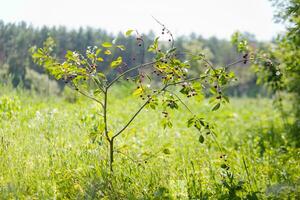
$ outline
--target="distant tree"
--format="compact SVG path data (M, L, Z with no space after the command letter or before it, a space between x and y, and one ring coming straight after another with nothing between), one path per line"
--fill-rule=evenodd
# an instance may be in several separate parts
M277 42L277 46L273 52L272 52L275 59L277 59L280 64L279 66L283 74L282 79L282 84L274 89L279 91L282 90L289 92L293 95L294 104L293 108L295 116L295 120L293 125L290 131L291 140L298 147L300 147L300 82L300 0L273 0L273 5L277 8L277 12L275 15L276 20L285 24L287 28L286 33L279 35Z

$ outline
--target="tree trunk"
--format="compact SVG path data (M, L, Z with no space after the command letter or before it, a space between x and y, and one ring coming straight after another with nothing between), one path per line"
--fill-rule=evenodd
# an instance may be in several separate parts
M114 154L114 141L112 138L109 142L109 161L110 171L113 172L113 168Z

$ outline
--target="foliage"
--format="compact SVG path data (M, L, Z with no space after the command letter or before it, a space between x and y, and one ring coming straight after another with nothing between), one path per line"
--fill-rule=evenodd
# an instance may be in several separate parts
M275 102L277 106L281 111L283 115L282 116L286 124L286 128L290 132L289 137L292 145L300 146L300 136L299 132L300 128L300 109L299 105L300 99L300 49L299 50L300 42L300 8L298 0L280 1L282 0L272 0L273 3L278 9L276 16L276 20L287 23L287 30L285 33L278 35L276 42L267 46L266 48L258 50L248 45L247 40L237 32L232 38L232 42L236 45L238 50L243 52L247 52L253 60L254 67L259 78L257 82L260 84L265 84L272 90L275 95ZM289 98L292 96L292 101L293 107L289 109L284 108L282 104L283 98ZM289 117L291 114L295 115L293 123L289 122ZM287 93L291 95L286 95Z
M18 99L19 98L13 98L6 96L1 96L0 101L0 113L1 113L0 117L0 121L9 119L15 116L20 109L20 103Z
M126 51L119 51L118 47L113 53L116 57L122 56L124 62L131 66L139 64L141 61L140 48L137 48L135 37L127 37L122 34L112 35L101 29L81 28L74 30L69 30L65 27L46 27L38 28L27 25L25 22L15 23L6 23L0 20L0 75L0 82L7 81L6 76L11 76L14 86L24 86L25 88L43 92L46 88L36 89L39 84L38 81L33 73L44 74L44 70L32 62L30 52L27 51L32 45L42 46L43 42L50 36L54 38L56 42L56 46L53 51L59 59L64 59L66 48L72 51L76 50L79 53L84 54L87 46L97 46L106 41L115 41L126 46ZM183 36L177 37L175 43L178 53L179 59L190 59L190 54L194 54L197 51L204 53L207 59L216 66L232 63L238 56L230 42L212 37L207 39L192 33L190 36ZM228 88L228 93L233 94L241 95L248 94L255 96L258 94L264 95L264 93L259 91L261 88L255 85L255 78L247 65L237 65L230 68L240 77L239 84L236 84L232 87ZM147 34L142 34L145 47L150 45L154 38L154 34L151 31ZM191 69L190 73L196 75L202 68L198 67L199 61L190 61ZM144 55L144 62L149 61L153 59L153 54L149 53ZM105 72L104 66L109 67L109 60L104 60L102 65ZM57 82L62 90L65 87L62 80L61 82ZM131 76L137 75L139 71L135 70L130 73ZM160 40L168 40L165 34ZM114 76L115 70L112 74L108 75L108 79ZM167 43L162 43L162 48L167 45ZM260 42L255 41L256 45L260 45ZM50 85L55 85L50 80Z
M300 133L299 135L300 127L300 109L299 105L300 99L300 4L299 0L280 1L272 1L278 10L276 17L277 20L284 22L287 26L287 30L285 34L279 36L277 42L277 46L273 52L275 57L280 63L279 67L281 68L283 75L283 81L282 88L279 88L277 91L284 90L292 94L294 103L293 112L295 116L295 120L290 131L290 137L294 144L298 147L300 147Z
M193 117L188 120L188 128L192 125L200 132L199 142L203 144L204 140L203 133L214 135L214 127L202 117L197 117L196 112L189 108L177 94L178 89L185 97L190 98L202 93L207 88L211 94L212 111L218 110L223 103L229 102L228 97L224 95L223 88L231 82L234 78L234 73L226 70L226 67L215 67L206 59L204 54L200 53L192 55L192 60L200 60L203 64L203 70L196 76L192 77L189 73L190 64L188 60L181 60L177 56L178 52L174 44L174 39L172 33L162 24L162 34L166 33L169 38L169 47L164 49L159 42L159 37L155 38L152 44L146 47L142 36L136 30L136 37L137 45L141 50L140 54L143 58L146 50L154 55L154 60L145 63L142 61L138 66L130 66L125 62L121 56L115 55L111 52L122 51L126 51L126 46L116 42L103 42L100 47L96 46L87 48L85 54L68 50L63 61L59 60L56 56L51 54L55 48L54 40L50 37L45 41L42 48L32 47L32 56L35 62L42 66L53 76L58 80L62 80L72 88L84 96L89 98L100 104L102 110L100 112L103 117L100 123L100 127L97 134L105 138L109 145L109 162L111 171L113 170L114 140L126 129L145 107L149 107L155 110L158 105L162 105L164 118L161 122L165 128L173 126L169 113L171 109L178 109L181 103ZM139 70L139 75L126 79L137 85L133 95L141 98L144 102L123 127L120 131L113 130L108 122L108 110L110 106L108 99L110 96L110 89L133 70ZM121 72L110 78L108 77L115 69ZM108 67L101 67L104 60L108 61ZM234 63L245 62L244 58ZM125 35L129 35L133 31L127 31Z

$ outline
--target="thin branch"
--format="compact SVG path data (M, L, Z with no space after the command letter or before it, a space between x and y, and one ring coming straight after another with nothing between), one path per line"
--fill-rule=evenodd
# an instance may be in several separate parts
M226 69L236 64L243 62L247 62L249 60L245 58L244 59L240 59L225 66L224 68Z
M210 63L207 59L203 58L202 60L210 66L210 67L214 72L216 75L216 70L213 65L213 64Z
M113 80L107 85L107 89L109 88L117 81L122 77L128 73L134 70L145 67L150 66L160 61L161 61L161 59L159 60L153 61L148 63L142 64L127 70L126 71L122 73Z
M167 27L153 16L152 17L157 23L163 27L163 29L165 29L170 36L171 38L171 43L172 41L171 45L171 48L175 47L174 46L174 41L175 41L172 33Z
M96 77L92 77L93 80L100 90L104 93L104 88L103 90L102 85L100 85L96 80L95 81ZM99 80L102 82L101 79ZM102 83L102 84L103 84L104 83Z
M184 106L191 114L195 115L192 111L180 97L175 93L171 91L167 90L165 90L175 96Z
M168 84L163 88L165 89L170 86L176 85L187 82L191 82L201 79L200 76L199 78L195 78L187 79L180 81Z
M136 117L143 109L146 105L150 102L151 98L147 98L149 99L145 102L144 103L138 110L131 118L123 128L112 137L112 140L122 133L131 123Z
M133 162L136 163L141 163L141 161L133 159L133 158L127 155L119 150L115 150L115 152L120 154L129 159Z
M104 108L104 104L102 102L95 98L85 93L78 88L78 85L77 87L74 83L74 85L76 89L75 90L84 96L90 99L95 101L101 105L102 107L103 108Z

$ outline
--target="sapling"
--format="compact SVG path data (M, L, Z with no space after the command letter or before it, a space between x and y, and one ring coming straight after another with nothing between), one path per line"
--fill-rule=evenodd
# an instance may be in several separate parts
M142 59L133 58L137 60L141 60L141 63L135 66L129 66L117 52L127 51L125 46L116 42L104 42L100 46L88 47L84 55L76 51L67 51L63 60L58 59L52 52L55 44L53 39L49 38L45 41L42 48L32 48L32 56L35 62L42 66L53 76L58 80L64 80L67 85L82 95L98 103L101 107L101 123L103 123L103 128L97 132L102 135L106 139L109 151L109 168L113 172L113 166L115 149L114 144L115 140L123 133L143 110L145 108L157 109L162 107L162 121L164 128L172 127L172 124L169 113L170 109L178 109L181 104L191 116L187 122L187 127L195 127L199 132L199 142L203 143L206 136L210 134L214 137L214 127L205 119L197 114L186 104L182 98L192 98L200 94L205 94L206 91L210 91L210 102L212 105L212 111L218 110L222 104L229 101L223 90L231 81L235 79L233 72L228 71L228 67L234 64L246 62L248 58L245 56L235 62L225 66L220 67L216 67L207 60L204 54L189 55L188 59L182 59L182 53L177 50L173 36L170 30L158 21L162 28L163 37L167 37L167 41L161 40L159 36L154 39L150 46L146 47L142 36L136 30L129 30L124 34L128 37L136 36L137 47L141 51L140 55ZM108 111L111 106L108 99L112 97L111 88L119 85L121 80L126 80L131 82L136 86L133 95L141 99L143 102L137 110L130 115L128 122L124 124L120 130L112 130L108 120L109 117L113 118L116 116L109 116ZM202 72L195 76L189 75L190 61L202 61ZM153 55L153 59L145 63L144 58L145 53L149 53ZM107 66L103 66L106 61Z

